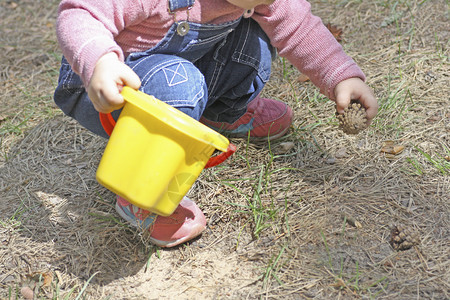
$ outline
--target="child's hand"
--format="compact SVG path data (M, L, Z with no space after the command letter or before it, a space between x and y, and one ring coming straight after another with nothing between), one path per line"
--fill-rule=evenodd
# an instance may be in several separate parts
M334 90L335 96L335 100L337 107L338 113L342 114L345 108L349 106L351 100L358 100L364 108L365 106L368 121L367 124L369 125L378 112L378 104L376 99L372 91L361 79L357 78L351 78L341 82L336 86Z
M124 104L124 99L120 93L124 84L135 89L139 89L141 82L137 74L133 71L125 64L119 60L117 54L113 53L107 53L100 58L97 62L87 90L90 98L96 110L103 113L108 113L121 108Z

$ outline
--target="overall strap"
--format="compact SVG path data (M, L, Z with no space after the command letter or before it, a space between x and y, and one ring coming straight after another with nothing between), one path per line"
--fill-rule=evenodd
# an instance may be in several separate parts
M195 1L196 0L168 0L169 6L169 12L173 12L178 9L185 8L189 8L193 6Z

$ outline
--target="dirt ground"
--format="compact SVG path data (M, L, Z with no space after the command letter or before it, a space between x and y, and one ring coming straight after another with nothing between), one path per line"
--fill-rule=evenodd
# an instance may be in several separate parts
M272 78L264 91L264 95L287 101L295 112L294 123L288 135L273 143L252 144L240 139L233 139L239 150L226 164L203 172L188 195L204 210L208 224L207 230L196 240L170 250L151 246L144 235L127 226L114 211L114 195L96 182L95 172L106 143L63 115L52 102L52 94L57 81L61 54L56 41L54 25L58 1L0 0L0 299L182 299L450 299L450 264L449 219L450 125L448 44L449 40L449 1L439 0L360 1L356 0L311 1L313 12L343 31L342 45L364 71L380 103L379 115L369 129L355 136L344 135L337 127L333 103L321 96L312 84L299 79L300 73L282 58L274 61ZM391 243L395 227L405 233L409 245Z

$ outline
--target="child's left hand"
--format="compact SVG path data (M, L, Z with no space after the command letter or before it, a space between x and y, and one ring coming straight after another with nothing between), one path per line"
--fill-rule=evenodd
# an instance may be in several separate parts
M349 78L339 83L334 89L336 106L338 113L342 114L345 108L349 106L351 100L358 100L364 108L365 106L367 117L367 124L369 125L378 112L378 103L371 89L359 78Z

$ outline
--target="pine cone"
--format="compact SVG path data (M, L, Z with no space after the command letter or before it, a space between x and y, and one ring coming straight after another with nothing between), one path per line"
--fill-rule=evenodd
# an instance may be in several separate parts
M349 134L357 134L363 130L367 128L367 123L366 111L364 107L360 104L358 100L352 100L348 108L345 109L343 114L339 114L336 112L337 119L339 120L339 128L343 130L344 133Z
M396 250L407 250L420 243L419 233L415 231L408 227L406 227L401 225L397 225L392 228L391 233L390 245Z

